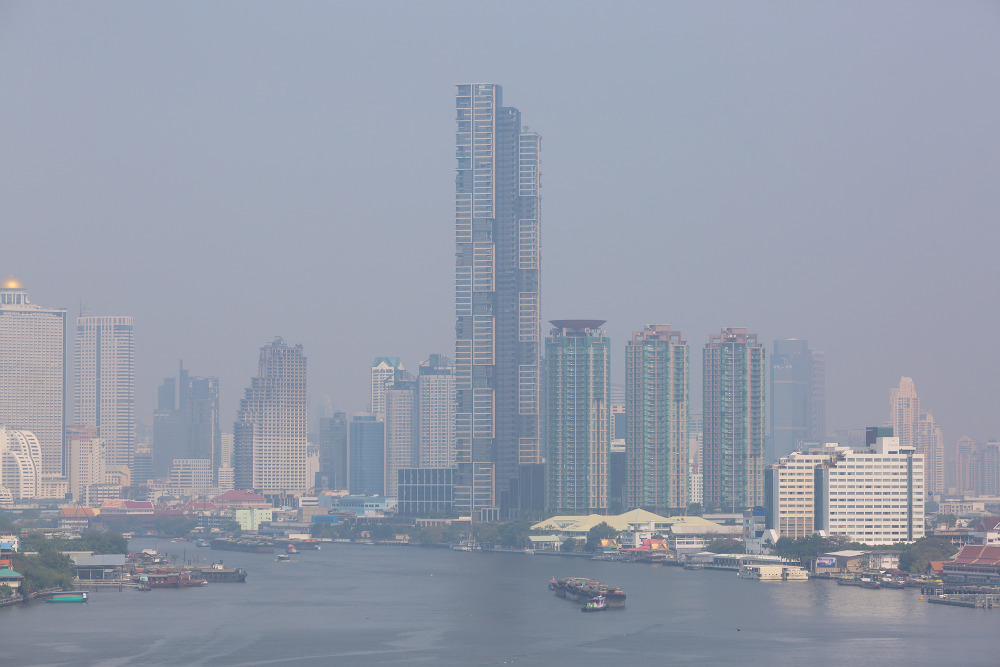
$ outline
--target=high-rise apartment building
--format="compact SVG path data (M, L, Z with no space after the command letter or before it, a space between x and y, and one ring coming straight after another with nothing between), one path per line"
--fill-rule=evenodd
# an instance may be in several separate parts
M726 328L719 334L713 334L703 350L703 490L705 505L729 512L738 512L748 507L763 506L765 384L765 349L755 334L749 334L746 328Z
M640 507L659 512L686 508L689 501L689 453L688 449L689 365L688 347L679 331L672 331L669 325L648 325L641 331L633 332L632 340L626 345L626 399L627 431L626 440L627 466L626 505L630 508Z
M810 349L806 340L794 339L774 340L773 354L771 358L771 427L768 451L770 460L775 461L801 448L806 443L821 444L826 440L825 411L825 358L823 354Z
M98 498L107 494L102 490L106 485L106 475L104 445L98 437L96 426L83 427L69 426L67 430L67 440L69 456L68 471L70 493L75 503L86 506L96 506Z
M307 477L307 362L302 345L288 346L280 337L261 348L257 376L253 378L242 399L234 426L234 482L237 489L252 489L265 494L300 494L313 484Z
M15 499L35 499L41 497L42 478L41 471L42 455L40 443L32 432L18 430L8 430L0 424L0 487L6 488Z
M397 498L398 470L406 468L413 468L417 463L418 448L417 409L417 381L409 377L397 380L386 388L385 397L385 444L384 451L385 461L384 472L385 476L384 496Z
M75 346L75 387L74 424L81 426L97 426L99 439L104 443L108 467L132 467L136 437L135 430L135 347L133 318L128 316L82 316L77 318Z
M503 106L501 86L489 83L458 84L456 98L456 161L455 241L456 247L455 290L456 337L455 348L456 421L456 458L459 469L454 501L458 510L484 516L517 517L531 496L520 492L521 467L540 465L539 424L540 298L539 135L522 127L519 109Z
M66 379L65 364L66 310L43 308L29 302L26 287L18 280L10 276L0 284L0 425L33 433L38 440L41 451L41 473L49 475L64 475L64 441Z
M440 468L453 467L455 463L455 394L454 369L451 359L444 355L435 354L420 365L418 375L418 401L419 423L418 464L420 468Z
M401 361L398 357L378 357L372 362L371 371L371 403L370 410L380 422L385 420L385 389L398 378L400 373L404 370Z
M550 335L545 341L545 382L546 402L545 427L547 498L548 509L557 512L600 512L607 509L608 475L608 460L612 430L610 392L610 341L602 327L604 320L556 320Z
M349 489L351 494L360 495L384 495L385 461L384 457L385 427L384 422L377 420L374 414L359 413L353 416L349 426Z
M325 417L320 420L319 429L320 464L320 476L325 479L325 488L337 490L346 490L348 486L348 424L345 412L333 412L331 417Z
M988 441L982 448L980 455L980 464L981 478L980 491L981 495L991 497L996 497L1000 496L1000 442L996 441Z
M926 478L925 490L930 494L939 494L944 492L944 468L943 435L940 427L935 424L932 415L921 411L921 403L912 378L902 377L898 385L890 390L890 409L889 424L902 447L913 447L918 453L923 455Z
M963 436L956 441L955 484L957 493L972 496L978 495L981 484L981 470L979 464L977 442L969 436Z

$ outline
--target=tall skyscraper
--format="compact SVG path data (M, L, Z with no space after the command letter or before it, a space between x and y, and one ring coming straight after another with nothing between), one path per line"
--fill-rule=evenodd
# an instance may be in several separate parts
M713 334L703 350L703 494L706 505L730 512L741 511L748 507L763 505L765 390L765 350L755 334L749 334L746 328L726 328L719 334Z
M425 468L436 468L453 467L455 463L455 394L454 369L451 359L444 355L433 354L419 366L418 380L419 443L418 448L418 466Z
M458 84L456 99L456 186L455 231L456 255L455 290L456 338L455 356L456 408L456 457L459 469L455 501L458 510L485 516L517 517L529 499L519 491L520 466L540 465L539 426L540 294L539 135L522 127L519 109L503 106L501 86L488 83Z
M154 473L161 478L168 475L174 459L196 459L207 460L215 478L219 467L223 467L219 401L219 380L215 377L191 377L181 362L178 379L166 378L158 390L158 408L154 414L154 433L153 437ZM173 392L175 385L179 390L176 398Z
M384 484L385 461L384 457L385 423L377 420L374 414L359 413L353 417L349 427L349 489L352 494L367 495L383 495L385 491Z
M979 465L977 442L969 436L963 436L956 441L955 480L956 493L973 496L978 495L981 484L981 469Z
M400 372L404 370L401 361L398 357L378 357L372 362L371 371L371 405L370 410L380 422L385 420L385 393L387 386L396 380Z
M64 441L66 377L65 363L66 310L41 308L28 300L27 290L19 280L10 276L0 284L0 425L33 433L37 439L41 450L41 474L64 475Z
M633 332L632 340L626 345L626 411L628 424L626 437L627 469L626 505L630 508L640 507L655 511L679 510L687 507L689 499L689 453L688 449L689 367L688 347L680 331L672 331L669 325L648 325L641 331Z
M545 381L546 403L545 428L547 495L548 510L557 512L568 511L599 512L607 509L608 475L608 460L612 430L610 388L610 341L601 327L604 320L556 320L550 335L545 341Z
M397 497L398 470L405 468L411 468L417 465L418 446L417 411L417 382L411 377L398 379L386 388L385 399L385 475L384 494L388 497Z
M75 347L75 390L74 423L80 426L97 426L99 439L104 443L108 466L132 468L135 442L135 350L133 318L128 316L82 316L77 319Z
M918 453L923 455L925 470L925 490L931 494L938 494L944 491L943 435L939 426L934 423L933 416L921 411L921 404L911 377L901 377L899 384L890 390L890 413L889 422L902 447L914 447Z
M823 354L810 349L806 340L794 339L775 340L771 362L771 433L768 453L770 461L776 461L801 447L805 443L821 444L826 440L825 413L825 358Z
M239 489L253 489L265 494L300 494L313 484L307 477L307 364L302 345L288 346L280 337L260 349L258 375L252 379L241 402L234 426L234 462L235 486Z
M348 426L345 412L333 412L332 417L325 417L320 420L319 433L320 461L320 475L325 478L327 487L336 490L346 490L348 486Z

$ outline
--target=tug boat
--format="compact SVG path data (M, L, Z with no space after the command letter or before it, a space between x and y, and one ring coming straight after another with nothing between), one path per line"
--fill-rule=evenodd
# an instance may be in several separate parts
M576 577L569 578L551 579L547 587L560 597L586 603L597 597L604 597L606 609L624 609L626 596L620 588L610 586L592 579Z
M592 612L603 611L607 609L607 602L606 597L602 595L598 595L589 600L580 610L584 612Z

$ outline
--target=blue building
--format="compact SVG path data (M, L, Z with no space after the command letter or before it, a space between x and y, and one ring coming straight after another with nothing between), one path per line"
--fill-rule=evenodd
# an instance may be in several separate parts
M384 470L385 466L384 447L384 423L376 420L375 414L360 413L354 416L350 424L349 433L349 489L351 494L360 495L384 495Z

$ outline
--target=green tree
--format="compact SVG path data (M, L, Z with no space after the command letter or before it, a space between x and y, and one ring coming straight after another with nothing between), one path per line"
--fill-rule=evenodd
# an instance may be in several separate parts
M568 538L561 544L560 549L561 552L571 553L579 550L584 541L572 538Z
M957 548L949 540L939 537L926 537L906 546L899 559L899 568L917 575L926 571L930 561L935 560L947 560L957 552Z
M701 516L704 510L701 503L693 502L687 504L687 514L693 516Z
M7 598L12 597L14 593L14 589L10 586L5 583L0 586L0 598Z
M945 523L949 528L953 528L956 524L958 520L958 516L949 513L949 514L938 515L934 520L935 524Z
M925 500L925 514L934 514L938 512L939 508L939 504L932 499Z
M600 548L601 540L608 539L615 539L618 535L618 531L605 522L601 522L590 529L587 534L585 547L587 551L594 551Z
M714 553L734 553L736 554L745 553L745 544L740 540L729 538L718 538L710 542L706 547L706 551Z

